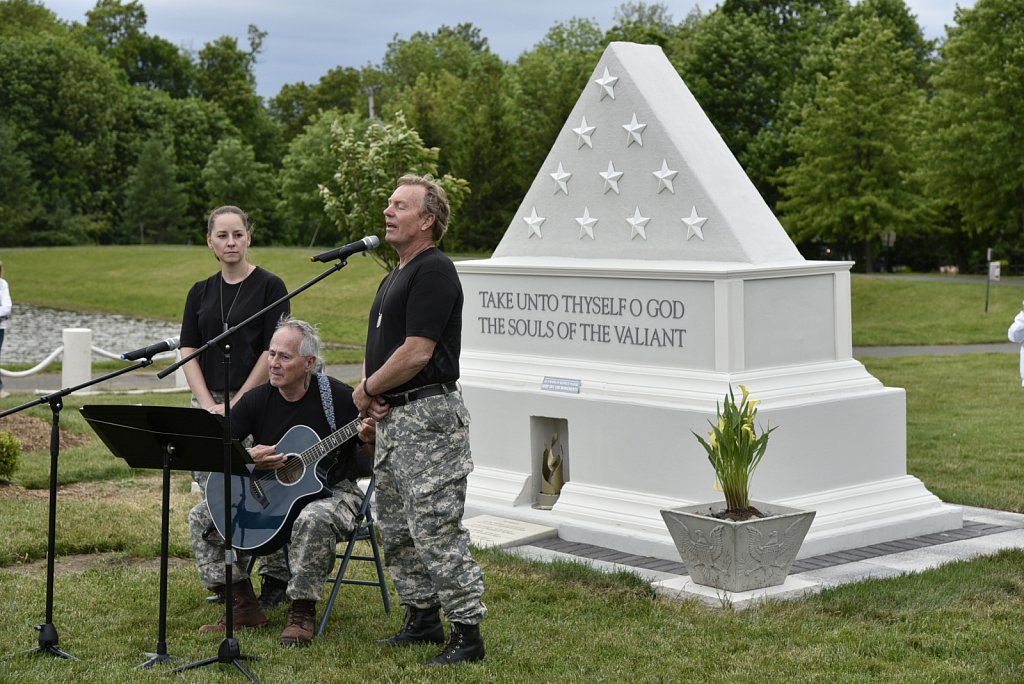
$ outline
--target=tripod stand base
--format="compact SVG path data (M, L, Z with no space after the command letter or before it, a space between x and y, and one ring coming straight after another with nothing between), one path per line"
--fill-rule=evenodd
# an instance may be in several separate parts
M217 656L186 664L169 671L169 673L177 673L213 664L229 664L234 666L239 670L252 682L259 684L259 680L249 671L241 661L246 660L256 660L254 656L241 654L239 643L235 638L226 638L221 641Z
M37 647L29 650L32 653L44 653L71 660L77 660L79 659L64 651L58 647L58 637L56 629L54 625L50 623L35 626L40 633Z
M157 664L181 659L175 656L164 653L146 653L147 659L144 663L139 665L134 669L148 669Z

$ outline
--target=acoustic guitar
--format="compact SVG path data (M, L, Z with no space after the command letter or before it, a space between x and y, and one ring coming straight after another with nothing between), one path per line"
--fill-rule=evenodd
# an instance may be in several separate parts
M357 435L362 419L356 419L322 440L314 430L304 425L297 425L288 430L277 446L277 451L289 457L284 466L275 470L254 469L247 475L231 475L231 540L233 548L261 555L270 554L288 542L294 521L305 505L312 501L333 494L326 484L326 471L321 472L320 461L338 447ZM224 538L224 474L212 471L206 485L206 500L215 528Z

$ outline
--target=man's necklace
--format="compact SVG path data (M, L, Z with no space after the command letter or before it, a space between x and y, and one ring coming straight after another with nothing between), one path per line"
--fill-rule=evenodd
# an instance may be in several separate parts
M380 328L382 321L382 313L386 298L391 287L396 278L396 275L400 269L396 268L391 273L386 284L385 284L378 309L378 315L375 327Z
M240 296L241 290L248 275L240 281L231 304L228 309L227 314L225 314L223 305L224 301L224 291L223 287L224 283L224 279L221 275L220 282L220 309L224 333L229 329L228 319L232 311Z

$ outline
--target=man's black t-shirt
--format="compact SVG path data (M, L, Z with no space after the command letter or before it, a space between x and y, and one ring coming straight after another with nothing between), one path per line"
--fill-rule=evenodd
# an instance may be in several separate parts
M463 293L457 272L451 260L437 248L430 248L421 253L402 268L393 270L380 284L371 310L366 345L365 370L367 377L382 366L407 337L425 337L435 341L436 345L431 360L416 376L401 386L389 389L388 393L396 393L427 385L457 380L459 376L459 359L461 348Z
M180 334L180 346L197 348L224 332L225 317L229 325L236 325L285 295L287 291L281 278L257 266L246 279L237 284L225 284L219 272L207 279L194 284L187 297ZM232 336L230 390L235 391L243 385L259 357L267 348L281 316L290 312L290 304L286 301L265 314L261 320L251 323ZM224 391L223 356L220 349L207 349L198 359L208 388L212 391Z
M293 425L304 425L312 429L323 439L332 433L323 408L316 376L313 377L306 394L296 402L286 401L278 389L267 383L254 388L245 394L231 411L231 426L233 435L239 440L251 434L255 445L276 445ZM356 445L361 444L356 436L344 444L320 463L321 467L330 468L326 484L332 485L343 479L353 480L369 476L372 470L372 458ZM334 405L336 426L339 430L359 416L352 400L352 388L333 378L329 378ZM337 464L332 466L331 462L336 456Z

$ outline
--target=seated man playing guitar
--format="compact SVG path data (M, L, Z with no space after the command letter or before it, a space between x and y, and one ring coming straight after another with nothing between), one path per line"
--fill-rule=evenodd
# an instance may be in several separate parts
M232 476L232 543L239 556L232 568L233 629L264 626L268 621L255 595L245 567L250 554L267 554L286 544L290 573L286 596L292 601L281 640L282 645L307 646L313 641L317 603L333 565L337 543L353 530L364 494L354 480L372 474L373 419L360 420L352 399L352 387L314 371L319 361L320 339L314 327L304 321L282 318L269 345L269 383L250 390L231 411L231 427L235 438L254 437L250 454L256 468L247 476ZM212 472L206 488L206 499L195 506L189 514L190 533L200 578L209 590L223 589L225 574L223 538L223 473ZM200 632L224 632L224 617L220 623L201 626Z

